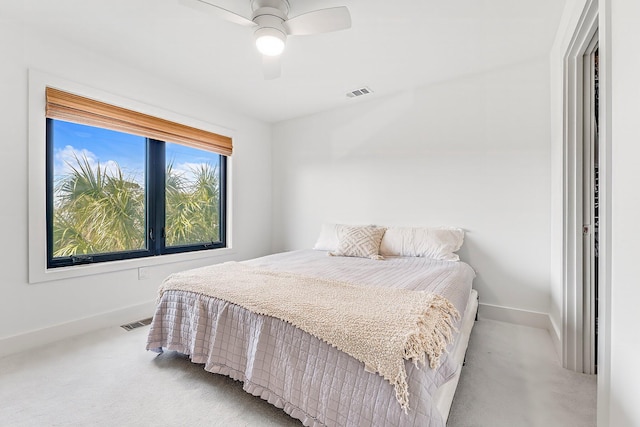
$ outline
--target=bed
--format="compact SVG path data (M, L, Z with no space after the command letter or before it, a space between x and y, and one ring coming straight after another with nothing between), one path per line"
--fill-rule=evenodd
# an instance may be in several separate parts
M401 250L393 250L393 245L377 243L376 254L387 253L376 257L340 256L340 251L325 250L321 235L314 250L301 250L276 254L242 262L238 267L326 281L337 281L373 289L388 287L400 290L425 291L445 298L461 316L452 320L456 331L439 358L439 364L435 369L408 360L403 361L408 391L408 407L399 403L397 390L382 376L365 367L363 362L319 338L279 318L253 312L239 305L203 293L176 289L165 290L159 300L148 336L147 349L155 351L172 350L188 355L193 363L203 364L206 371L225 375L242 382L244 391L259 397L280 408L306 426L354 426L377 425L441 427L445 425L462 366L477 307L477 293L472 289L473 269L466 263L449 259L434 259L423 256L394 256L408 252L406 237ZM210 271L198 268L198 275ZM336 240L327 246L335 246Z

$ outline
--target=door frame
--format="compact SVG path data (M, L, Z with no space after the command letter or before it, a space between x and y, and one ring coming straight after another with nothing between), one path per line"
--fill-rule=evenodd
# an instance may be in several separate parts
M595 194L595 166L598 134L595 125L595 82L594 61L599 44L599 35L597 30L583 55L583 133L582 154L583 158L582 171L582 196L583 251L582 255L583 267L583 340L583 372L589 374L596 374L597 357L596 353L597 327L596 309L597 263L596 257Z
M582 369L582 357L578 362L581 346L576 345L578 340L582 341L581 317L577 317L577 313L581 312L582 298L576 299L575 265L576 230L575 205L575 161L576 131L574 122L579 106L576 82L580 75L576 74L576 62L580 61L591 38L597 28L599 37L599 239L598 281L599 285L598 314L597 423L599 427L609 426L611 395L611 314L612 228L610 219L612 211L612 133L611 129L612 111L611 12L612 0L586 0L576 26L570 29L572 37L563 57L563 108L562 211L563 217L562 228L563 293L562 297L561 360L564 367L575 370Z
M599 25L598 0L589 0L586 5L564 57L563 168L563 296L562 319L562 365L568 369L580 372L586 372L585 343L585 295L583 287L583 162L584 114L584 56L598 31Z

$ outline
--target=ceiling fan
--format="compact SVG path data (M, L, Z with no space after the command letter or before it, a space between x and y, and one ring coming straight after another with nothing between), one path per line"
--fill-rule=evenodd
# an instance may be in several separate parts
M204 0L181 0L181 3L198 10L218 16L230 22L249 27L255 27L254 34L257 49L263 56L263 70L265 79L274 79L280 76L280 54L284 51L287 35L309 35L336 31L351 28L351 18L348 10L345 6L314 10L289 19L290 5L288 0L251 0L252 16L248 18Z

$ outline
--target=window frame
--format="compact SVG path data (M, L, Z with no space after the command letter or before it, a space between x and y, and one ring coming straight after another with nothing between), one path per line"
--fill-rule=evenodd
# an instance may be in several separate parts
M225 233L226 247L213 250L200 250L176 253L166 253L161 256L142 257L87 264L78 264L65 267L47 268L47 237L46 211L47 207L46 194L46 148L45 91L46 87L54 87L83 96L95 99L196 128L226 136L233 139L235 135L235 130L197 118L199 111L187 109L187 115L120 96L113 93L91 87L37 70L28 69L28 110L29 118L28 143L28 283L33 284L110 273L132 271L136 274L138 268L179 263L185 263L206 259L226 258L237 253L233 244L233 158L226 157L226 186L225 190L226 221L221 232Z
M226 230L227 204L226 199L227 193L226 189L227 185L227 169L226 165L228 157L223 155L219 155L219 172L220 176L219 189L219 210L222 214L220 219L219 242L201 243L182 245L166 246L164 226L160 231L160 238L155 238L155 251L157 255L163 255L187 252L226 248ZM154 168L157 173L153 176L148 173L147 180L147 200L153 192L154 196L153 202L157 203L158 200L163 200L161 207L153 206L153 211L156 215L155 221L156 229L155 231L158 235L157 228L158 224L166 225L166 186L166 163L165 150L155 156L150 147L157 149L164 145L167 141L162 141L151 139L147 143L147 170L150 170L151 165L154 161L165 166L158 168ZM147 208L151 211L149 199L147 202ZM147 225L147 233L151 227ZM156 144L150 144L152 142Z
M82 264L89 264L186 252L218 249L226 247L226 235L225 231L226 215L226 156L217 153L219 161L219 240L215 242L199 243L167 246L165 237L166 219L166 155L165 146L167 141L163 141L151 138L145 138L145 179L146 183L145 196L145 249L133 249L125 251L110 252L63 257L54 257L53 253L54 237L54 228L53 224L54 212L54 139L53 124L56 119L46 118L47 170L46 178L47 182L47 268L59 268Z

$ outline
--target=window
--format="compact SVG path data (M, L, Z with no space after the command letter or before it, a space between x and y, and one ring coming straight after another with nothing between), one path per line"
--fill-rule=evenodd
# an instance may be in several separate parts
M46 126L47 164L47 264L48 268L226 247L226 156L231 150L231 139L152 117L47 87L47 122Z

